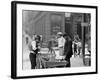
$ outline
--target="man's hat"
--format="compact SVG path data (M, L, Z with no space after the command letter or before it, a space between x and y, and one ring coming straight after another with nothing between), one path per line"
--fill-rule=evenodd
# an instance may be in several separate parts
M61 35L62 35L62 32L59 32L56 34Z

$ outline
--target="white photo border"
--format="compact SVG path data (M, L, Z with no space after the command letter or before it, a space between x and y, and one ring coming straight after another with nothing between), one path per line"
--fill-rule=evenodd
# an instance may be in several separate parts
M16 49L16 53L12 53L14 56L14 54L17 56L15 56L16 58L15 63L12 63L16 66L13 71L12 76L15 71L15 75L13 76L12 77L16 76L15 77L15 78L34 77L50 76L57 75L67 75L72 74L70 75L76 74L80 74L93 73L97 73L97 7L95 6L86 6L76 5L54 4L54 5L50 3L51 4L47 3L41 3L27 2L23 2L13 1L12 4L15 4L16 7L15 8L16 12L15 10L16 21L15 23L16 29L16 33L17 37L16 41L17 45ZM27 70L22 70L22 10L29 10L46 11L52 11L63 12L67 12L84 13L90 13L91 15L91 43L92 43L91 50L91 66L87 67L77 67L67 68L47 69L43 69ZM11 26L14 27L14 25ZM93 54L94 53L96 54Z

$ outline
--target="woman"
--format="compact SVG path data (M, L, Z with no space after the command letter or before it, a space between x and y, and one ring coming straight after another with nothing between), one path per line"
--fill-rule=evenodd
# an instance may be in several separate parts
M72 49L72 41L70 37L66 34L65 33L64 37L66 40L64 47L64 51L65 59L68 63L66 66L66 67L70 67L70 58L71 58L73 54Z
M77 46L78 42L76 39L73 41L73 47L74 51L73 54L74 52L74 56L75 58L78 54L78 44Z

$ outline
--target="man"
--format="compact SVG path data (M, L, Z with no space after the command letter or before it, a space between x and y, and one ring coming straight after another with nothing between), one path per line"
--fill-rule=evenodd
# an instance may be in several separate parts
M30 55L29 55L31 63L31 69L35 69L36 67L36 56L40 50L39 45L39 40L38 36L33 35L33 38L31 39L33 39L30 45L31 45L30 51Z
M64 47L64 51L65 59L68 63L66 66L66 67L70 67L70 58L71 58L73 54L72 49L72 41L70 37L66 34L65 33L64 37L66 40Z
M36 53L34 52L36 49L36 45L35 36L33 34L32 39L32 41L29 46L30 52L29 58L30 58L31 65L31 69L35 69L36 63Z
M65 40L63 36L62 32L59 32L57 33L58 39L57 38L58 42L59 54L59 58L63 59L62 55L63 57L63 53L65 42Z

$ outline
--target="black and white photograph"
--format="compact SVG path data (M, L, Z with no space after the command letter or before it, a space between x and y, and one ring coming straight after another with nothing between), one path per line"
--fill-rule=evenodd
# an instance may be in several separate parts
M16 7L14 8L16 9L14 14L16 14L16 18L14 26L16 26L16 52L16 69L15 71L17 72L16 77L39 76L49 75L71 74L78 74L93 73L91 72L96 73L96 60L97 56L96 47L96 8L95 6L74 6L67 6L69 5L64 6L59 4L56 5L52 4L53 5L48 4L48 5L40 3L31 3L30 1L30 4L26 3L15 2ZM52 74L52 70L54 73ZM14 52L13 55L15 54Z
M91 27L91 23L90 18L91 20L91 14L87 13L81 13L65 12L61 12L43 11L25 10L23 10L22 13L22 33L22 38L23 46L22 44L23 51L22 49L23 55L22 62L23 70L30 69L39 69L54 68L73 67L78 67L91 66Z

